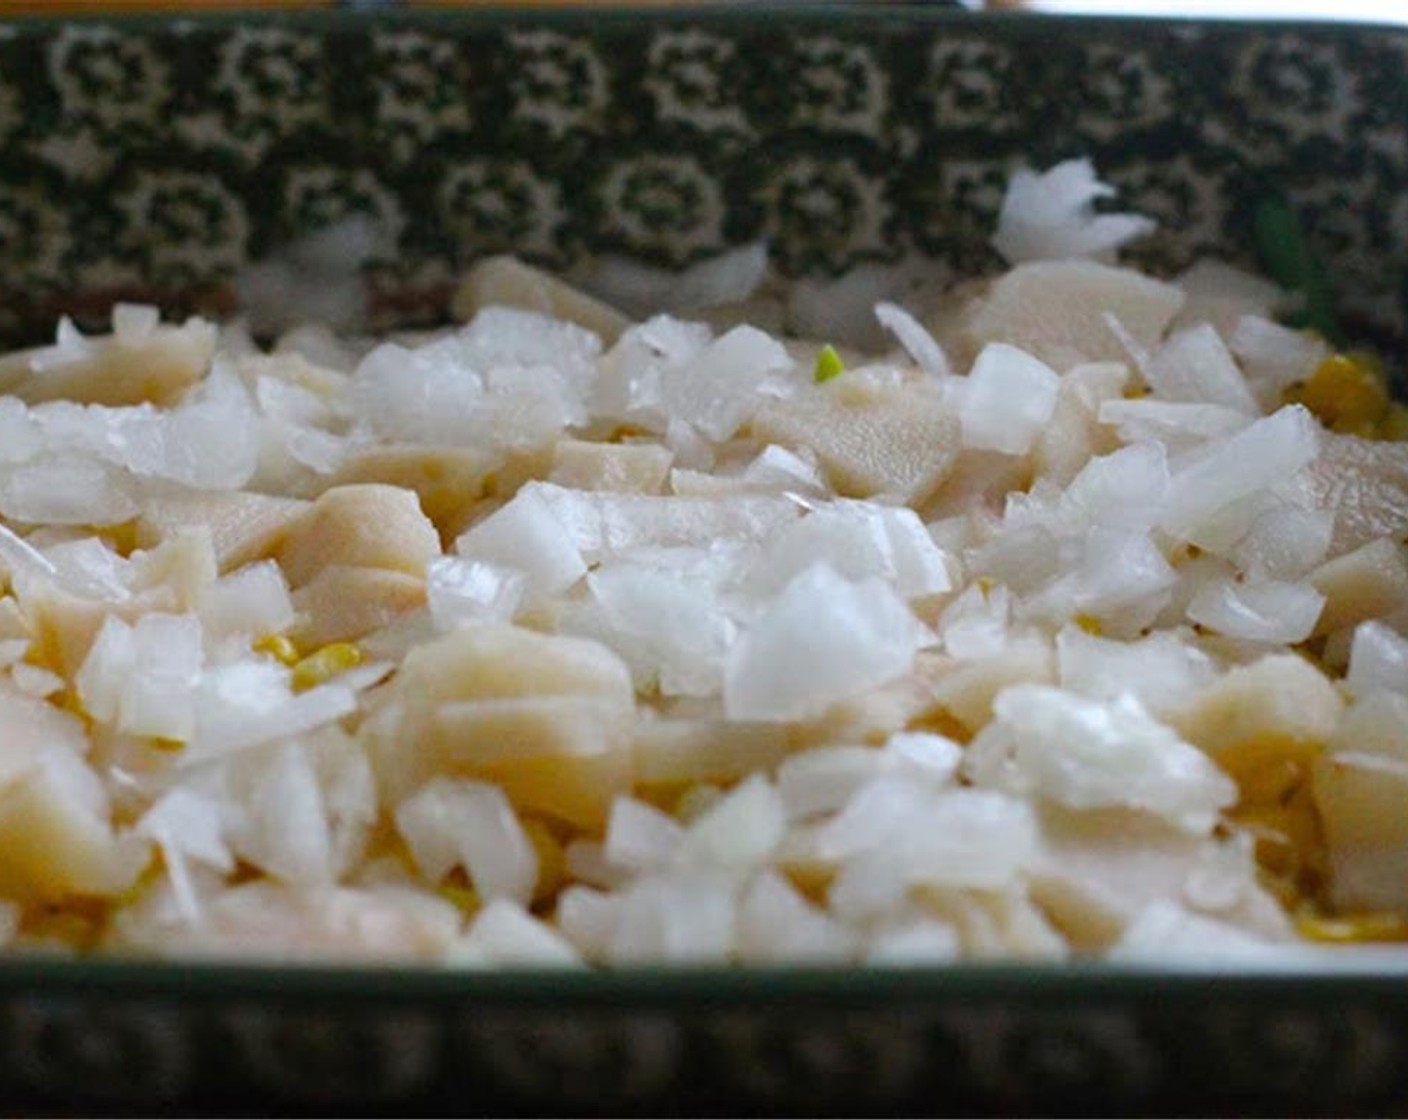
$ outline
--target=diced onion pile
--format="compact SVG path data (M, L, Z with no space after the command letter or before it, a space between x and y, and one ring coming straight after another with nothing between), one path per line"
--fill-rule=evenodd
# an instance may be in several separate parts
M670 277L611 260L581 289L504 257L477 265L454 302L462 327L377 341L302 322L265 352L238 325L162 324L152 307L117 306L111 335L86 337L65 321L52 346L0 358L0 937L11 949L322 961L391 959L473 967L743 962L902 965L974 959L1280 954L1408 936L1408 550L1408 418L1373 360L1280 324L1284 292L1214 260L1163 281L1114 265L1114 251L1153 223L1093 208L1111 190L1078 161L1014 178L994 240L1010 271L945 290L908 267L782 286L755 245ZM249 277L250 304L291 318L297 276L268 268ZM332 304L344 329L359 301L341 287Z

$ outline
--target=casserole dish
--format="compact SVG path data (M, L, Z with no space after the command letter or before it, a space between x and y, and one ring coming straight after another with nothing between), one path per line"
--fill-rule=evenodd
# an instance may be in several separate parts
M1268 197L1289 201L1334 280L1344 330L1391 353L1408 325L1408 38L1400 31L1358 27L985 17L929 8L794 7L626 11L330 13L12 21L0 30L0 331L15 344L44 336L60 313L96 319L118 298L220 314L234 309L237 272L288 239L361 211L392 232L368 265L376 327L438 322L458 272L473 256L510 250L557 269L606 251L673 267L761 237L789 275L827 274L916 251L955 277L991 270L991 222L1010 168L1085 155L1162 229L1133 255L1139 265L1170 272L1209 252L1253 264L1255 214ZM12 1105L33 1109L561 1112L1384 1111L1403 1105L1400 1051L1408 1034L1401 959L1387 951L1317 971L984 966L914 971L631 971L597 975L293 969L12 959L0 966L0 1091Z

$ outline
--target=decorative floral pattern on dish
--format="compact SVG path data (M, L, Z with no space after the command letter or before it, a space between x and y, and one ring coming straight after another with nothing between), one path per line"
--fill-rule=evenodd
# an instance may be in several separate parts
M0 260L23 263L27 281L35 287L48 288L60 282L66 275L66 266L73 248L72 232L65 222L62 212L38 190L18 184L0 183Z
M129 257L139 258L149 272L194 283L211 274L232 275L245 261L250 227L242 202L217 180L195 172L179 170L142 170L116 197L116 208L125 221L117 241Z
M835 132L850 132L882 136L889 104L889 81L871 49L865 45L826 36L800 39L794 46L796 54L796 90L792 106L792 120L794 124Z
M575 129L591 129L598 126L609 96L604 57L588 41L553 31L540 30L509 33L508 43L511 54L508 79L513 119L544 130L554 139L560 139Z
M564 217L559 185L539 174L527 160L476 159L452 168L439 183L435 197L442 224L452 236L457 259L500 252L514 252L539 259L556 256L557 234Z
M682 124L707 132L751 132L747 116L738 100L736 84L741 80L739 51L734 41L696 28L665 30L653 38L647 52L648 68L641 82L653 102L657 118L663 122Z
M281 224L287 239L301 232L317 231L359 214L371 219L375 234L371 258L376 263L394 262L406 220L398 196L371 171L363 168L351 170L336 166L318 164L289 168L283 184Z
M795 157L772 170L760 190L768 205L767 234L779 259L798 271L844 267L844 263L882 253L885 246L884 229L888 217L887 206L879 184L853 161L839 156L807 155Z
M46 58L49 78L58 93L63 122L68 127L92 128L109 142L121 144L123 130L158 127L172 95L170 63L158 53L153 43L136 33L122 33L109 27L64 23L49 47Z
M611 224L629 249L651 258L681 262L721 244L725 208L720 184L695 157L688 155L646 155L624 160L609 167L597 194Z
M200 100L214 109L182 123L195 145L220 147L239 154L246 166L255 167L275 144L305 130L336 120L330 97L324 43L316 37L273 26L236 26L219 44L218 59L209 96Z
M463 134L472 124L467 95L471 78L454 42L413 31L380 33L373 41L376 63L374 69L375 125L378 139L400 164L414 159L422 150L443 140L449 134Z
M261 252L336 216L366 211L387 230L372 273L380 285L454 272L469 253L515 251L560 267L605 252L679 263L758 237L773 238L773 259L788 272L838 271L867 260L924 252L941 273L964 275L998 264L988 242L1002 182L1013 167L1090 153L1123 189L1120 208L1152 211L1166 227L1134 249L1141 266L1168 270L1210 247L1246 265L1255 263L1245 215L1273 182L1305 213L1347 305L1390 309L1379 329L1408 334L1408 266L1386 262L1381 247L1401 238L1408 167L1408 36L1323 29L1148 24L1134 37L1121 25L967 21L918 10L839 13L800 21L789 36L762 19L691 14L581 21L555 12L453 20L410 10L392 19L282 20L20 21L0 25L0 153L9 183L35 193L62 232L50 248L10 256L0 301L32 336L53 310L34 293L54 287L84 293L140 282L160 292L214 292L252 247ZM187 177L170 212L144 231L133 217L150 209L142 176L154 164ZM156 249L166 230L179 236L174 248ZM1365 190L1340 199L1350 181Z

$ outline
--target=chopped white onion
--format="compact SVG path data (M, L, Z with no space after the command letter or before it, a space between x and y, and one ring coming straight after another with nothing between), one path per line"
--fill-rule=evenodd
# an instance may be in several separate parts
M1060 384L1059 375L1043 362L1022 350L1003 343L991 343L981 351L967 379L959 412L964 444L968 448L991 450L1012 454L1022 454L1029 450L1053 412Z
M1157 224L1151 219L1136 214L1096 213L1094 201L1115 195L1115 188L1099 180L1089 159L1063 161L1042 173L1020 168L1011 178L999 212L998 227L992 245L1011 263L1090 256L1107 253L1154 230Z

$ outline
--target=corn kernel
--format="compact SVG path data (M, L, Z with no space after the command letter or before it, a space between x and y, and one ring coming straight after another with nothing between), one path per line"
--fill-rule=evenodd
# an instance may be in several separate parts
M1099 637L1102 633L1101 621L1090 615L1082 613L1075 616L1074 621L1077 626L1086 633Z
M1238 784L1242 805L1276 804L1287 794L1291 788L1304 782L1319 752L1316 746L1272 737L1263 737L1245 741L1217 752L1216 763Z
M165 861L160 848L153 848L152 856L146 866L131 886L126 890L112 899L113 908L119 908L135 904L143 898L146 894L160 879L165 872Z
M338 641L325 646L297 662L292 669L291 683L295 692L302 692L324 683L339 674L358 666L362 660L361 652L353 644Z
M817 860L785 862L780 868L794 888L805 898L816 905L824 907L827 903L829 892L836 876L836 864Z
M1380 366L1365 355L1333 354L1320 363L1308 380L1289 396L1305 406L1334 431L1349 434L1365 434L1381 422L1389 410L1390 399Z
M1328 916L1309 910L1305 910L1295 916L1296 929L1302 936L1315 941L1341 944L1408 940L1408 916L1390 912L1361 912L1335 916Z
M483 903L480 894L471 886L465 886L453 883L445 883L436 888L436 893L454 905L467 917L473 917L482 907Z
M138 524L136 520L130 520L108 528L103 534L110 542L114 550L124 557L128 557L138 546Z
M298 663L301 658L300 652L294 642L286 636L278 634L271 634L255 642L252 648L254 652L268 654L286 666L292 667Z
M152 745L158 750L169 753L176 753L185 749L186 743L182 740L158 737L152 740Z
M523 827L537 855L538 869L533 898L534 903L541 904L551 900L563 886L565 879L565 858L562 846L552 832L541 820L528 819L523 822Z

